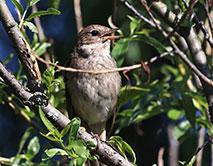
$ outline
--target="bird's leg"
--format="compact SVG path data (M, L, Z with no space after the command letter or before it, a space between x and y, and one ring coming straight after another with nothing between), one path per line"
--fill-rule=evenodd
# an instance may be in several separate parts
M90 131L91 131L95 134L96 134L100 137L102 141L106 141L106 122L100 122L102 123L91 124L93 125L88 125Z

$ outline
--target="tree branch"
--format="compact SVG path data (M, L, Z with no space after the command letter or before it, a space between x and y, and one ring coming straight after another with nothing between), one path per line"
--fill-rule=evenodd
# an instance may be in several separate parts
M81 129L79 129L78 134L78 138L81 139L86 142L91 141L97 146L96 152L100 157L100 161L106 164L113 166L132 166L132 164L126 160L117 152L110 146L106 143L107 142L102 141L98 144L97 139L85 131L81 131ZM0 62L0 77L4 80L6 84L15 94L18 97L24 102L25 101L29 101L30 99L33 95L33 93L27 91L6 68L3 64L3 63ZM46 105L48 106L41 106L41 108L44 112L49 120L53 121L58 127L63 128L71 121L59 111L50 104Z
M181 29L177 32L179 33L185 38L194 62L199 72L200 73L196 73L194 69L193 71L201 78L201 82L208 102L209 108L209 112L212 124L213 122L213 89L210 70L208 66L207 59L203 50L201 44L193 27L185 28L179 28ZM176 19L177 18L175 14L167 8L167 6L162 2L155 2L154 1L153 6L156 12L157 11L159 16L163 18L165 22L167 22L170 26L175 27ZM170 43L173 42L173 47L175 43L170 39ZM186 60L187 57L184 55ZM182 59L184 60L183 57L182 55ZM177 51L180 52L180 51L181 50Z
M31 90L36 91L41 84L41 77L38 65L36 59L35 59L33 50L32 50L22 34L19 28L18 29L18 25L11 14L6 4L5 0L0 0L0 21L1 21L3 25L5 30L6 30L8 35L12 42L14 48L23 66L24 71L28 79L28 85ZM40 87L39 91L41 89Z

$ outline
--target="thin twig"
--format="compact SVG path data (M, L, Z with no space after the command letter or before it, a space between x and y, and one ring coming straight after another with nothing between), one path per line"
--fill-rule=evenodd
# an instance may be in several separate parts
M200 28L204 34L205 38L209 43L211 46L212 48L213 46L213 40L207 30L204 25L199 19L193 9L191 7L191 11L194 17L193 20L193 22L197 24ZM181 0L183 1L185 6L187 7L185 8L189 8L190 6L186 0Z
M35 17L34 19L36 27L37 27L38 31L38 36L40 41L44 40L45 39L45 35L43 29L43 27L41 25L40 18L39 17ZM44 54L44 57L46 61L50 61L50 56L46 51ZM34 13L38 11L37 8L36 4L35 6L34 4L32 7L32 13ZM48 69L49 67L49 65L45 65L47 66Z
M205 8L208 21L210 29L211 34L213 31L213 21L209 11L209 5L208 0L206 0L204 4Z
M184 165L185 166L190 162L191 158L199 153L210 141L211 144L211 138L210 138L204 142L202 146L198 147L194 153L190 156L191 157L187 159Z
M63 71L78 72L85 73L96 74L100 74L116 72L124 71L128 71L140 68L142 67L142 64L137 64L130 66L123 67L119 68L109 69L97 71L93 70L85 70L79 69L68 67L66 67L55 64L54 63L45 61L44 59L38 56L35 56L37 59L43 63L48 64L52 66L54 66L58 68L59 70ZM151 58L149 61L145 62L146 65L150 63L152 63L159 59L160 58L164 57L164 56L174 53L173 51L167 51L169 52L164 52L164 53L158 56Z
M134 5L133 7L127 0L120 0L120 2L121 2L130 10L137 16L152 27L155 28L156 28L155 24L151 21L145 17L135 8L134 9Z
M192 4L191 2L190 4L186 11L184 13L182 17L178 20L177 19L177 23L173 29L173 31L169 33L168 37L166 38L172 37L170 36L174 36L172 35L177 31L178 31L180 26L189 15L191 12L191 11L196 3L199 1L197 0L193 0Z
M10 159L9 158L1 157L0 158L0 165L2 162L2 164L6 163L10 163Z

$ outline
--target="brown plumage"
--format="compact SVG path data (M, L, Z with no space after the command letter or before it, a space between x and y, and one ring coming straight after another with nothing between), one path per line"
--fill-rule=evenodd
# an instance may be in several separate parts
M115 112L117 107L118 97L121 86L121 78L118 72L101 74L78 73L74 72L65 72L65 79L66 93L68 108L69 117L72 118L76 116L80 117L84 125L87 130L99 135L102 140L106 140L106 126L113 126L107 124L109 120L112 124L114 121ZM101 70L116 68L117 66L115 61L110 55L110 40L117 38L119 37L114 36L109 36L116 31L107 27L99 25L90 25L82 30L78 35L76 44L73 52L66 66L80 69L100 71Z

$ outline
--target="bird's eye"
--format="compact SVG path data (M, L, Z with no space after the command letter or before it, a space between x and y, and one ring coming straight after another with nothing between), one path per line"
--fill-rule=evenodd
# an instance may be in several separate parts
M99 31L95 30L92 30L91 32L92 36L96 36L99 35Z

